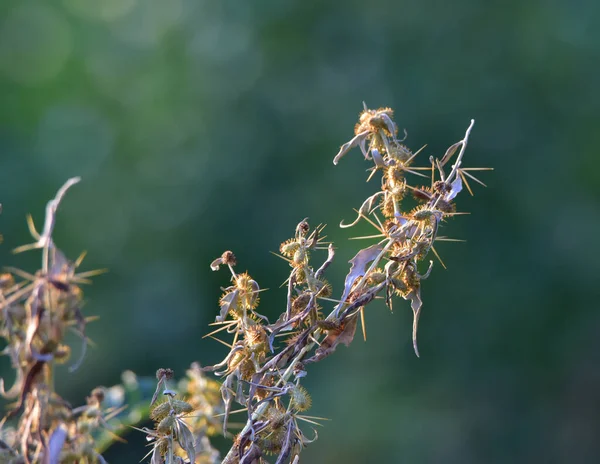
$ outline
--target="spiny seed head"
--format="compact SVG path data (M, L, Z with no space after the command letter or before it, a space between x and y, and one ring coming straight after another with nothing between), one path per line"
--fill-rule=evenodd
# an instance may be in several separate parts
M172 399L171 401L171 405L174 411L177 415L183 414L187 414L192 412L194 408L187 401L176 399Z
M293 408L298 411L301 412L307 411L311 407L312 401L310 396L304 387L300 385L296 385L289 391L290 397L290 402Z
M283 427L287 418L286 411L277 407L278 406L273 406L268 409L266 413L266 417L269 423L269 428L272 430L279 429Z
M373 286L379 284L384 281L385 281L386 277L386 275L384 271L378 268L373 271L368 275L367 282L370 286Z
M440 211L444 212L445 213L452 213L456 211L456 209L455 205L451 202L446 201L442 199L439 199L436 203L436 208Z
M162 437L157 440L155 444L156 449L158 450L161 456L163 456L167 453L169 446L169 438L167 437Z
M451 187L448 183L438 180L433 185L433 190L439 193L444 194L445 194L451 191Z
M331 319L327 319L323 320L317 321L317 326L323 330L329 331L330 330L337 330L339 329L341 325L339 320Z
M307 250L303 247L299 247L295 252L292 259L294 265L305 265L308 259L308 254Z
M309 292L305 292L295 298L292 302L292 314L297 314L303 311L307 306L310 300L310 294Z
M245 339L247 345L251 351L260 351L266 348L267 335L265 329L261 325L258 324L247 327L244 333Z
M390 151L389 156L398 161L407 167L407 164L405 164L413 155L412 151L402 144L393 141L390 145Z
M251 278L248 273L243 273L236 276L235 281L236 286L239 291L238 298L239 305L247 309L253 309L257 307L259 302L259 294L260 288L257 282Z
M391 165L384 170L384 175L383 179L384 183L383 190L391 190L395 193L398 194L403 192L405 188L405 183L404 172L399 165Z
M386 218L393 218L395 213L395 204L398 200L395 199L394 195L388 194L382 198L381 203L381 210L383 214Z
M68 361L69 357L70 359L71 350L69 346L61 344L57 348L54 353L54 358L58 364L62 364Z
M194 409L188 402L174 398L170 401L166 400L156 404L153 408L150 413L150 418L155 421L160 421L167 416L171 414L172 411L175 415L179 416L179 415L191 413Z
M169 414L171 410L171 406L168 401L164 401L156 404L153 408L150 413L150 419L156 421L160 421Z
M160 420L160 421L157 426L156 429L159 433L163 434L167 434L171 432L175 424L175 418L173 415L169 415Z
M371 110L367 109L362 112L359 117L359 122L355 127L355 136L363 132L368 131L374 133L378 132L379 130L383 130L386 136L392 136L396 134L397 130L396 127L393 134L389 131L387 122L393 118L393 110L390 108L380 108L376 110Z
M327 298L331 297L332 293L332 287L327 281L323 280L324 281L318 281L317 285L316 285L319 289L317 292L317 296L320 298Z
M423 205L414 209L411 213L411 218L417 221L427 221L432 219L432 217L437 217L439 214L439 210L432 208L427 205Z
M309 224L306 220L302 220L297 226L296 229L296 233L298 237L303 237L309 232L310 228Z
M294 239L289 239L281 244L280 247L280 253L284 256L290 258L291 258L295 255L294 254L299 247L300 246L298 242Z
M221 257L224 264L232 266L235 266L237 263L236 257L232 251L227 250L223 253Z
M419 189L415 189L411 192L413 192L413 196L416 200L423 201L427 201L431 200L433 194L432 190L428 187L420 187Z
M169 368L161 368L157 370L156 374L157 380L160 380L164 378L167 380L169 380L173 378L174 374L173 370Z

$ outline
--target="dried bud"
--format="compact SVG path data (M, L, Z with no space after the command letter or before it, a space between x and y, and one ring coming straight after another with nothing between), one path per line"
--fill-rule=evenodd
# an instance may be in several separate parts
M103 387L97 387L92 390L90 397L92 398L99 404L103 402L105 397L105 388Z
M221 256L213 261L210 266L213 271L215 271L219 269L221 265L236 266L237 262L235 255L230 251L225 251Z
M290 402L293 408L300 412L306 411L311 408L312 401L310 396L305 388L300 385L296 385L289 391L290 396Z
M161 368L157 370L156 375L158 381L159 379L159 381L164 378L165 380L169 380L173 378L174 374L173 370L169 368Z
M310 228L309 223L308 225L307 219L305 219L298 224L296 228L296 232L297 236L302 237L303 237L309 232Z

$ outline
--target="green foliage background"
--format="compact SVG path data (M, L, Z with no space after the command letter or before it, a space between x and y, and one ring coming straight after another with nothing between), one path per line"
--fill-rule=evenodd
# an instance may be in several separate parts
M423 291L425 304L419 331L420 360L413 355L410 338L411 314L407 303L399 301L391 315L380 301L367 308L368 342L358 339L309 371L307 383L313 395L312 414L331 418L304 456L305 462L335 463L593 463L600 454L600 315L598 301L600 207L599 125L600 3L589 1L347 1L67 0L57 1L3 0L0 4L0 200L3 204L1 262L35 270L37 255L10 256L10 249L28 240L24 215L30 211L41 224L45 203L68 177L81 174L83 181L69 192L59 212L55 241L72 257L87 249L86 269L105 266L111 270L87 289L86 314L102 316L88 328L95 344L79 372L62 375L58 389L76 404L95 386L116 384L125 368L149 376L159 367L171 367L182 375L189 362L214 363L225 353L222 345L201 338L216 313L220 286L227 285L227 272L211 273L208 264L225 249L232 249L264 289L262 311L273 318L283 310L284 291L278 288L287 273L287 264L271 255L306 215L312 224L324 223L340 251L328 277L339 293L349 260L361 242L347 242L348 233L337 228L376 186L364 183L366 166L357 150L335 168L331 162L340 144L349 139L364 99L371 107L393 106L398 124L408 130L408 145L415 149L427 143L423 162L462 137L471 117L477 119L466 157L466 164L496 168L483 176L490 187L458 198L459 209L474 213L448 222L444 232L468 242L438 246L449 270L436 266ZM106 455L111 463L137 462L144 453L142 435L133 433L128 446L117 446ZM8 373L8 359L1 359L0 372Z

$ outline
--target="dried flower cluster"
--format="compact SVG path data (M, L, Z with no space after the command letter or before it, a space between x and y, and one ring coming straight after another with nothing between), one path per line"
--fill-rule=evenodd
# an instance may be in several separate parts
M210 336L224 331L232 336L228 354L222 362L210 369L224 379L221 389L226 411L223 428L227 431L227 418L234 402L242 406L248 417L223 463L255 464L266 462L266 457L273 456L276 464L297 463L303 447L318 437L314 428L309 439L299 424L318 425L317 418L305 415L311 404L310 396L301 383L309 364L320 361L331 354L340 343L350 345L365 306L379 295L383 295L387 305L391 308L394 294L410 302L414 314L413 339L415 353L419 356L416 339L418 322L422 306L421 283L431 273L433 260L423 273L418 267L431 250L436 254L434 242L446 239L439 235L440 225L447 218L456 214L454 200L465 185L471 191L467 178L482 183L461 165L473 121L467 130L464 139L452 145L440 159L431 158L429 167L413 167L416 155L396 138L398 131L390 108L370 110L365 107L355 128L355 136L342 147L334 159L334 165L354 146L359 146L365 158L373 163L369 179L377 172L382 172L381 189L364 201L354 222L341 227L351 227L363 218L375 228L375 233L365 239L375 239L375 243L359 251L352 260L341 296L338 300L331 299L332 289L323 276L334 257L334 247L323 240L323 227L311 228L306 220L299 223L293 237L281 244L280 252L291 268L287 282L287 301L279 319L272 323L258 312L260 286L249 274L235 272L236 258L229 250L211 264L213 270L226 265L231 275L231 285L224 290L215 324L219 326ZM428 184L416 186L408 184L407 174L428 179ZM327 250L327 256L315 267L310 257L318 250ZM413 196L416 206L408 210L402 207L407 196ZM449 170L448 164L458 150L458 155ZM332 307L327 314L323 307L328 304Z
M80 358L72 364L69 371L74 371L79 365L85 353L86 341L85 329L87 321L81 311L83 294L79 285L88 282L87 278L101 271L77 273L77 269L81 263L83 255L73 262L69 261L55 245L52 236L58 207L66 191L80 179L74 178L68 181L47 205L43 232L39 235L30 216L27 221L35 243L16 248L15 253L37 248L42 251L41 269L33 275L12 267L0 277L0 335L7 341L3 353L9 357L17 376L13 386L6 392L3 379L0 379L0 395L17 401L1 423L0 462L19 463L43 462L52 464L62 462L100 463L105 461L95 449L94 435L98 430L107 428L107 420L119 411L102 409L104 390L98 387L90 395L85 406L74 408L59 396L54 387L55 366L69 361L72 349L63 341L69 329L79 335L83 342ZM16 425L4 425L7 421Z
M151 456L151 464L177 464L186 462L200 464L215 464L219 462L219 453L211 445L207 437L221 431L219 416L222 412L218 383L207 378L198 364L193 364L187 372L187 377L180 382L179 390L185 393L185 399L177 398L177 393L169 388L168 383L173 377L173 370L160 368L157 372L158 385L151 402L150 419L155 423L152 429L142 428L153 449L147 454Z
M443 221L457 214L454 201L465 186L472 195L469 179L482 184L462 162L474 120L470 124L463 139L449 147L441 158L430 157L428 166L414 167L417 154L401 143L391 108L370 109L363 109L353 137L335 156L334 165L353 147L359 147L365 159L373 163L369 178L381 172L381 188L363 202L354 221L340 227L351 227L363 220L374 226L374 234L362 238L372 242L355 254L338 299L332 298L332 287L324 276L336 253L332 244L325 241L323 226L310 227L306 219L298 223L293 237L280 244L280 255L291 267L286 281L287 297L278 320L272 322L258 311L261 287L247 272L236 272L236 256L228 250L210 264L213 271L226 266L231 276L231 285L223 289L214 330L206 335L219 340L230 350L221 363L205 369L194 363L176 386L171 369L158 369L158 384L146 413L154 426L138 429L145 433L151 449L148 455L152 464L225 464L298 463L302 449L316 439L320 418L307 415L312 399L302 383L310 364L320 361L333 353L340 343L347 346L352 342L359 322L364 327L364 307L379 296L391 310L394 295L409 301L413 314L412 343L418 357L417 330L422 307L421 282L429 276L434 261L422 266L431 250L439 259L434 243L449 239L439 234ZM126 373L123 386L94 389L83 407L73 408L54 390L55 365L69 361L72 349L64 342L65 333L72 329L84 340L80 358L70 367L75 371L85 353L86 341L81 285L99 271L77 273L83 256L73 262L66 259L51 239L58 207L67 190L80 179L70 179L47 205L43 231L39 235L29 217L29 226L35 242L15 250L41 249L42 257L41 269L33 275L10 267L0 278L0 334L6 341L5 351L17 375L14 384L7 392L0 378L0 394L16 401L0 424L0 463L104 463L100 451L117 439L107 421L124 411L126 392L135 392L137 399L126 422L131 426L142 418L138 404L149 404L141 396L136 374ZM230 437L229 427L239 430L223 460L208 439L219 432ZM242 412L247 416L244 424L230 424L229 415ZM426 185L410 185L408 178L426 178ZM223 380L220 384L205 375L210 370ZM313 255L326 250L322 255L314 265ZM224 333L231 337L226 341L216 338ZM234 403L242 407L233 411Z

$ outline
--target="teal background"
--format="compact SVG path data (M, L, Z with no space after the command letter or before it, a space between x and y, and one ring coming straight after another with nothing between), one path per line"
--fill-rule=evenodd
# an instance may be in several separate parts
M263 288L261 311L273 318L284 309L287 264L271 255L307 215L312 224L328 223L327 234L340 250L328 276L339 295L348 264L360 243L346 240L371 229L341 230L337 227L379 184L364 184L366 164L355 150L335 168L331 162L340 145L349 139L364 99L371 107L393 106L398 124L408 130L408 145L416 149L427 143L422 163L462 137L471 117L476 120L466 157L466 164L496 168L481 176L490 188L475 187L477 196L459 195L459 210L473 213L450 220L443 231L468 243L442 243L438 248L449 270L437 265L423 289L424 306L419 333L420 359L415 358L410 341L411 313L406 301L397 301L392 315L380 301L367 307L368 342L359 338L310 370L306 383L313 396L312 415L330 418L302 459L311 463L596 463L600 454L600 314L598 307L600 204L599 125L600 3L589 1L339 1L67 0L59 1L3 0L0 4L0 142L1 262L34 271L39 260L35 253L12 256L9 250L29 240L24 216L30 211L41 228L45 204L68 177L80 174L84 180L69 192L59 210L55 241L71 257L88 250L83 269L110 268L87 289L85 314L102 316L88 328L95 344L78 372L60 377L59 391L77 405L94 386L117 384L124 369L151 376L158 367L172 367L180 376L192 361L213 364L225 355L224 346L202 338L216 314L220 287L228 284L227 272L212 273L208 264L226 248L237 253L240 270L248 269ZM105 455L111 464L138 462L145 453L142 434L135 432ZM7 358L2 358L0 369L9 376Z

